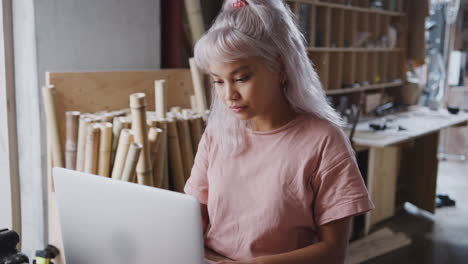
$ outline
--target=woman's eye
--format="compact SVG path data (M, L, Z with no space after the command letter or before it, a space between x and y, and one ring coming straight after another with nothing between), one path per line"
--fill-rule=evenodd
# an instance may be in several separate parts
M213 84L218 85L223 83L223 81L215 80L213 80Z
M244 76L246 77L242 77L235 80L237 82L243 82L241 83L248 81L250 77L251 76Z

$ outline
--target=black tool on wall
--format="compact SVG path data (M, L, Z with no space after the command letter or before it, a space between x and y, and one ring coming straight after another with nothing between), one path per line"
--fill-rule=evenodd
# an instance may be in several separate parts
M18 243L19 243L20 239L19 235L14 231L7 229L0 229L0 264L20 264L29 263L29 258L24 254L20 252L16 249Z
M48 245L44 250L37 250L35 259L33 260L33 264L54 264L53 259L58 256L60 252L56 247L52 245Z

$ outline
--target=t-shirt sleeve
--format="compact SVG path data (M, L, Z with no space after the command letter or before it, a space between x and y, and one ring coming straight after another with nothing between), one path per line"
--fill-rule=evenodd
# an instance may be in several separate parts
M329 160L320 166L311 182L315 195L313 203L313 209L315 221L318 226L347 217L359 215L372 210L374 206L369 197L365 184L361 175L353 152L343 134L337 133L334 146L330 147L329 155L324 158Z
M209 162L208 158L209 154L210 144L211 141L208 134L208 129L206 129L200 141L198 146L198 150L195 157L194 164L191 171L191 175L187 181L184 188L184 192L189 195L191 195L198 199L201 204L207 204L208 198L208 179L207 174Z

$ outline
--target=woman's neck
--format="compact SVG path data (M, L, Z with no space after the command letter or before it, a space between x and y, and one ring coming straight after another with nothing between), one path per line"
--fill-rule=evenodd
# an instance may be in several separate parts
M288 103L282 107L278 107L273 111L267 115L261 116L251 120L252 129L255 131L270 131L279 128L283 126L295 118L298 114L292 108Z

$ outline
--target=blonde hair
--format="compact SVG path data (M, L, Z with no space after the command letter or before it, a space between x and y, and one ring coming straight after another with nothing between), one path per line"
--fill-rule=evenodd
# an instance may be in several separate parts
M287 84L284 88L284 95L293 109L298 113L308 113L329 121L340 127L342 122L335 110L328 104L318 76L308 57L304 43L304 39L294 19L291 11L282 0L245 0L248 4L243 7L237 8L231 6L237 0L226 0L220 13L211 27L196 44L194 52L196 64L204 71L208 71L209 64L214 61L224 63L232 62L250 57L260 57L271 69L279 69L282 65L287 77ZM235 154L243 151L248 145L245 135L249 122L240 120L226 107L213 90L211 110L207 125L213 132L211 133L225 153Z

